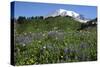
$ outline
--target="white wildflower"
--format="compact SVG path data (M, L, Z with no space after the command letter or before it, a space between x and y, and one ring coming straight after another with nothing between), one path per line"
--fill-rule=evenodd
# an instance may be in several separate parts
M44 50L46 47L47 46L43 46Z

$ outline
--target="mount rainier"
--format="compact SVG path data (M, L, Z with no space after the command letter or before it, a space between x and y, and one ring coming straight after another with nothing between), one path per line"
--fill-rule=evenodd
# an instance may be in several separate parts
M77 21L81 22L82 23L87 23L85 22L90 21L88 20L82 15L73 11L71 11L63 9L59 9L55 11L48 14L49 15L44 16L44 18L52 17L61 16L70 16L76 20Z

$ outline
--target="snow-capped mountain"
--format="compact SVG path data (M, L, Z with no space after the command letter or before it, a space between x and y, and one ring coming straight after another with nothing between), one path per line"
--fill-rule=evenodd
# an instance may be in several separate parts
M63 16L70 16L74 18L76 20L80 22L86 23L88 20L82 15L73 11L71 11L63 9L59 9L51 13L46 16L43 17L46 18L50 17Z

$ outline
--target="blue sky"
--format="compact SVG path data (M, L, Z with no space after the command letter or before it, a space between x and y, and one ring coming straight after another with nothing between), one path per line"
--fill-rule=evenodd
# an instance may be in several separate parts
M15 11L15 15L14 13L15 17L22 16L30 17L33 16L43 16L49 14L47 13L51 13L51 12L61 8L62 9L64 9L74 11L85 16L87 18L93 19L93 18L97 17L97 7L95 6L85 6L75 5L61 4L55 4L45 3L41 3L27 2L15 2L15 6L14 7Z

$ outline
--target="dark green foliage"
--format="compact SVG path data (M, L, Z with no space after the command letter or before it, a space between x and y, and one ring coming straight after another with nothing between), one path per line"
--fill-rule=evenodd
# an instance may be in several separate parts
M17 20L15 29L16 29L15 39L17 40L17 42L15 41L15 64L17 65L40 64L57 63L75 62L86 61L93 61L97 60L97 33L96 26L86 30L84 29L78 30L76 29L80 29L82 25L81 23L76 21L72 18L68 16L64 17L58 16L56 17L50 17L45 19L42 17L33 17L26 19L22 19L24 20L20 21L21 25L20 23L19 25L19 20ZM24 21L25 20L27 21Z
M90 27L96 27L97 25L97 18L96 18L92 20L91 20L86 23L82 23L80 28L78 30L86 29Z
M18 24L22 24L26 22L26 17L24 17L20 16L17 21Z

